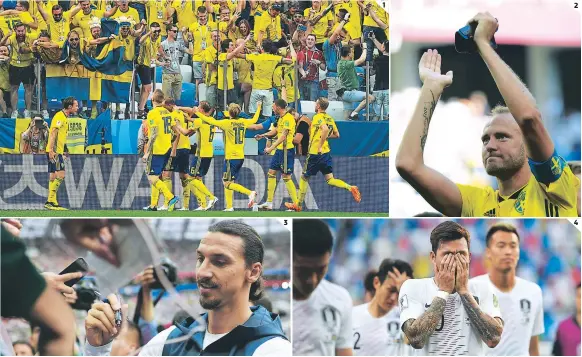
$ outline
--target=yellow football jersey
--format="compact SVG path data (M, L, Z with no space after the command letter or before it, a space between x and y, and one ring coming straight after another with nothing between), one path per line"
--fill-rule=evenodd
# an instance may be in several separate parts
M334 19L333 13L330 11L317 22L313 28L311 33L316 36L316 44L323 43L326 39L325 34L327 31L328 25L330 21L333 23ZM318 11L312 8L308 8L304 10L304 17L307 19L312 19L319 15L323 12L325 8L323 3ZM311 16L311 10L315 11Z
M577 217L577 194L580 189L580 181L573 173L563 159L555 154L548 165L552 173L550 179L541 179L544 175L533 173L525 186L508 197L500 196L499 191L489 187L481 188L472 186L457 184L461 193L463 203L461 216L468 217Z
M362 27L360 24L362 23L361 12L360 8L357 2L352 0L344 0L334 7L336 15L340 9L344 9L350 13L350 18L348 24L346 24L346 29L350 35L351 38L360 38L362 35ZM338 22L336 16L334 20L337 25Z
M190 0L174 0L171 5L175 10L177 15L178 21L177 25L180 30L185 27L188 28L189 26L197 21L196 14L199 6L203 5L204 1L200 0L195 0L194 2Z
M183 111L179 110L175 110L177 111L171 112L172 120L172 126L176 125L176 123L180 123L179 124L182 128L187 129L187 122L185 117L186 115ZM177 149L190 149L190 144L189 137L180 133L176 134L179 135L179 139Z
M205 59L205 50L210 47L212 47L212 41L211 34L213 30L217 28L215 23L209 21L206 25L201 25L197 22L192 23L189 27L189 31L193 37L193 53L192 57L194 62L203 62Z
M217 120L211 117L208 117L199 112L198 115L202 120L209 124L220 128L224 131L225 151L225 160L240 159L244 159L244 146L246 130L249 126L257 122L261 112L259 109L252 119L240 119L242 118Z
M56 113L51 122L49 133L54 129L57 128L58 130L57 134L56 147L54 147L54 152L57 154L63 154L68 132L68 119L66 115L65 115L63 111L60 111ZM51 142L47 143L46 152L49 152L50 143Z
M321 141L321 125L326 124L329 130L328 136L331 136L333 132L338 132L338 130L335 121L329 114L325 113L316 113L313 118L310 130L310 135L309 154L315 155L319 154L318 151L319 145ZM330 152L329 145L327 139L326 139L322 146L322 154Z
M153 155L164 155L171 149L173 132L172 127L172 115L163 107L159 106L149 111L147 117L149 130L148 134L150 141L150 145L153 145ZM153 127L157 128L157 136L154 142L151 142L152 132L154 131Z
M273 74L276 67L282 61L282 57L277 55L270 54L264 53L259 54L250 54L246 55L246 59L250 61L254 64L254 68L253 83L252 85L253 89L262 90L268 90L273 88Z
M279 137L282 136L285 130L289 131L286 138L282 143L278 145L277 149L283 150L286 149L294 149L293 140L295 133L296 125L294 116L290 113L286 113L282 118L280 118L277 124L277 134Z
M92 36L90 28L90 24L93 18L97 18L100 21L103 17L104 12L99 10L92 9L92 11L87 15L84 14L83 11L80 11L73 17L71 22L73 26L81 28L83 33L81 37L87 38L88 39L92 39Z
M214 153L213 150L213 143L214 135L216 130L215 126L207 124L199 118L198 118L193 121L189 123L189 129L196 130L197 134L197 147L196 156L203 158L212 158Z

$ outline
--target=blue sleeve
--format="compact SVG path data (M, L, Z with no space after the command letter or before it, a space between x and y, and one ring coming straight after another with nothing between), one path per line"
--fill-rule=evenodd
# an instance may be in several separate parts
M270 117L261 123L259 123L262 127L263 130L268 130L273 122L273 117Z
M556 149L551 157L544 162L536 162L528 158L528 162L531 170L533 174L537 181L545 184L549 184L554 182L558 180L561 176L567 164L565 160L557 154Z
M142 346L148 343L153 337L157 335L157 324L153 323L155 321L149 322L140 317L138 324L142 337Z

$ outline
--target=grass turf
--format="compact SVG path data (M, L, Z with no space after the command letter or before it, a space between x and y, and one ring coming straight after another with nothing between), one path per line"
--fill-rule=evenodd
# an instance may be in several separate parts
M75 210L63 211L41 210L0 210L0 217L7 217L15 218L26 217L65 217L69 218L84 217L104 217L109 218L132 217L149 217L156 218L179 217L279 217L289 218L302 217L388 217L388 213L337 212L314 211L304 212L270 211L263 211L255 212L247 210L238 210L233 212L213 211L172 211L174 212L160 211L120 210Z

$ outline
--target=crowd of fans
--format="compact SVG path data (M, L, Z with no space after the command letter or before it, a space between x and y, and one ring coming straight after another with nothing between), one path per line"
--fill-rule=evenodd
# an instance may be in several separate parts
M196 85L194 103L205 98L213 107L222 108L225 98L227 103L238 102L246 113L254 113L257 103L263 100L263 116L272 116L271 103L279 96L294 106L296 100L314 101L320 97L326 97L331 101L342 101L345 119L356 119L367 103L374 104L372 119L388 119L388 57L389 20L386 1L366 0L323 0L301 1L267 0L219 0L91 1L19 0L14 9L3 8L0 0L0 117L18 118L19 85L23 84L25 100L24 118L31 117L34 87L36 83L35 58L39 58L42 67L40 84L42 116L48 118L45 64L80 64L81 54L97 58L105 44L114 41L125 48L124 59L132 62L140 85L136 88L137 118L146 118L148 100L156 81L155 69L162 72L162 88L166 97L181 100L183 82L191 82ZM121 105L113 103L84 102L82 114L94 118L109 106L114 118L130 118L130 106L125 106L125 113L121 113ZM116 20L120 27L119 34L102 38L102 23L104 19ZM370 82L365 81L367 64L370 64ZM126 98L118 98L121 104L131 98L128 92Z
M395 257L409 262L413 269L415 278L422 278L432 276L432 265L429 258L431 247L429 240L430 232L440 221L430 220L393 219L389 220L329 220L330 225L335 232L337 238L335 252L329 272L330 280L347 288L357 304L365 301L365 277L369 270L377 269L382 259ZM576 285L580 280L580 234L572 224L565 220L550 220L521 219L503 221L515 225L520 235L520 259L516 275L541 286L543 294L545 332L541 339L546 341L554 339L559 322L569 317L576 310L574 296ZM464 220L460 222L471 234L471 254L470 277L486 274L484 253L485 253L485 234L494 221L482 219L480 220Z

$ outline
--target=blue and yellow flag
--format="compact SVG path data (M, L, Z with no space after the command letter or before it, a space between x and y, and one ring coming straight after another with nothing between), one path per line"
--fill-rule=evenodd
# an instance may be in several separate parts
M125 48L123 42L116 38L102 46L97 57L93 58L82 52L80 56L80 64L66 64L69 55L68 46L68 41L65 42L61 56L61 64L46 64L46 78L47 96L49 100L54 99L60 100L68 96L72 96L79 100L100 100L118 103L128 103L131 84L133 76L133 61L124 60ZM119 26L115 20L104 19L101 27L105 29L103 36L111 34L118 34Z

